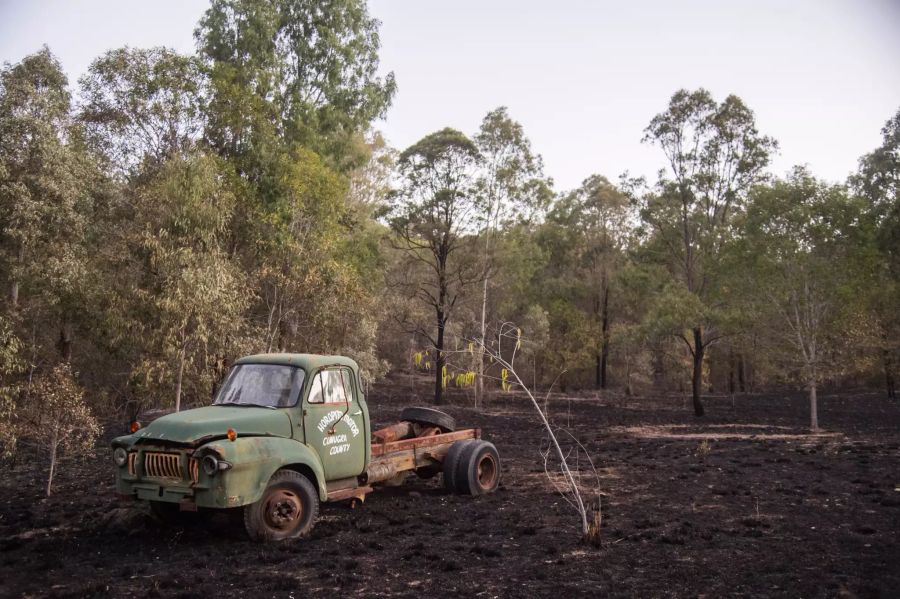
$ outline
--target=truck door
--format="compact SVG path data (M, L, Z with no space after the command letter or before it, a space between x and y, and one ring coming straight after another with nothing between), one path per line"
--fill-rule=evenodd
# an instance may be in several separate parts
M306 443L318 452L328 481L360 475L365 467L365 445L367 441L361 406L354 400L356 383L351 369L344 367L328 367L317 372L311 383L304 407L304 428Z

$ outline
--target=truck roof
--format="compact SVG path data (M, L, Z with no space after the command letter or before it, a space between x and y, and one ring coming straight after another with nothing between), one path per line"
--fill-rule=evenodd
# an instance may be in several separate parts
M271 353L246 356L236 360L234 364L276 364L298 366L309 372L322 367L336 365L347 366L358 372L358 366L356 362L348 357L333 355L325 355L294 353Z

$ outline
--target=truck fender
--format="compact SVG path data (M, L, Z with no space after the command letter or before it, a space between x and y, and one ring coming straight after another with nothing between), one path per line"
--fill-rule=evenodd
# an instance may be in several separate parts
M254 503L260 499L272 475L280 469L288 468L312 475L312 483L318 490L320 500L325 501L327 497L323 467L317 454L305 444L292 439L277 437L255 436L257 437L239 437L233 441L223 440L208 443L198 450L195 454L213 451L232 465L220 479L224 484L223 490L229 498L237 496L239 505Z

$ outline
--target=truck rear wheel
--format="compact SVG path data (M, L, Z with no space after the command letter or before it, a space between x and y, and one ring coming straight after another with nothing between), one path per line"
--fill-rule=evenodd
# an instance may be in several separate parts
M259 501L244 507L244 525L251 539L258 541L276 541L307 536L313 528L319 510L319 499L317 491L311 481L304 475L291 470L280 470L273 475Z
M458 493L472 495L479 495L493 492L498 487L500 478L500 463L499 454L495 446L490 442L478 440L465 447L459 458L454 479L455 488Z
M453 417L443 412L431 408L421 407L407 407L402 410L400 417L401 421L406 421L438 427L445 433L455 431L455 421Z
M455 493L459 493L456 480L460 462L464 452L475 442L471 440L460 440L452 444L444 458L442 466L443 478L444 487L449 491Z

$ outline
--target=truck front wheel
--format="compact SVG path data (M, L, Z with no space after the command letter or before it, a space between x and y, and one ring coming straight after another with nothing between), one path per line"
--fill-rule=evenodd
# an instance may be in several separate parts
M273 475L259 501L244 507L244 523L249 536L255 541L276 541L307 536L312 530L318 513L319 503L318 493L310 480L302 474L291 470L280 470Z

